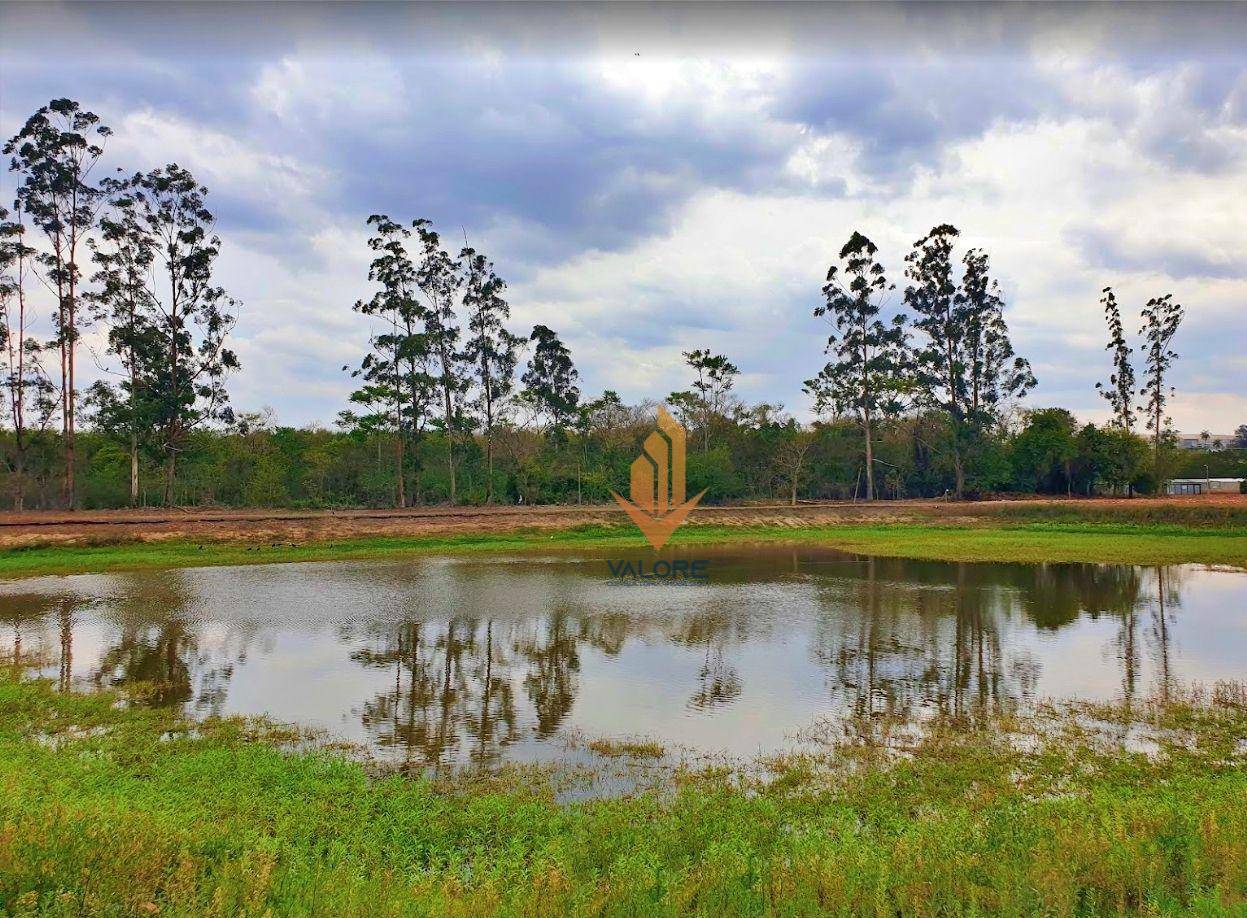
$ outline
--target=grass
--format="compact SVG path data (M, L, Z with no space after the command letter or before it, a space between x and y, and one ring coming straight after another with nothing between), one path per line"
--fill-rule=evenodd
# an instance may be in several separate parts
M778 542L818 545L871 554L955 561L1101 562L1150 564L1205 563L1247 567L1247 527L1181 525L1159 522L1002 522L963 526L910 523L863 525L777 526L688 525L677 531L671 545L684 546ZM378 537L293 543L159 541L27 547L0 551L0 578L53 574L282 562L375 559L434 554L522 551L537 549L612 549L650 552L639 533L631 526L588 525L568 529L419 537Z
M607 758L629 757L639 759L658 759L665 755L666 750L660 742L639 738L606 738L594 738L586 743L586 748L598 755Z
M1243 914L1247 907L1247 709L1241 688L1125 709L1078 706L971 721L938 721L901 756L874 743L868 723L853 742L771 762L765 777L750 769L676 773L666 791L561 806L534 780L464 782L458 789L405 777L370 778L364 764L327 751L287 752L291 731L261 722L211 720L194 728L173 713L120 704L116 694L60 695L46 683L0 676L0 911L9 914L608 914L1101 914L1109 912ZM1116 738L1140 722L1158 739L1154 755L1132 752Z

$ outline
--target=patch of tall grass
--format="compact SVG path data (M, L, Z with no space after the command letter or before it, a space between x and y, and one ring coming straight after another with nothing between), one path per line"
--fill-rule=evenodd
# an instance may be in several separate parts
M212 720L193 726L169 712L122 704L116 694L58 694L47 683L0 677L0 910L8 914L766 914L1101 914L1105 912L1239 914L1247 907L1247 714L1241 688L1138 705L1052 707L1025 715L939 720L896 755L863 734L853 742L768 762L766 768L675 772L666 791L564 805L534 780L442 781L403 777L369 778L366 765L330 751L289 751L291 731L258 722ZM1126 725L1146 729L1155 742L1148 754L1133 748Z

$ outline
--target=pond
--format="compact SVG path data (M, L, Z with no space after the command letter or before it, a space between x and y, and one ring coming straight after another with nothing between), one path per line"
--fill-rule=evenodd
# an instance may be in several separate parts
M325 729L334 738L364 744L381 760L425 768L561 761L580 737L646 737L672 748L739 757L787 748L812 724L888 714L917 718L937 713L975 714L1061 698L1132 700L1181 684L1247 677L1247 572L1195 566L1155 567L1085 564L969 564L866 557L818 547L738 546L664 552L666 561L705 561L705 581L636 582L618 577L620 552L427 558L392 561L283 564L57 577L0 582L0 654L9 663L57 680L63 691L146 683L145 703L179 706L193 716L255 714Z

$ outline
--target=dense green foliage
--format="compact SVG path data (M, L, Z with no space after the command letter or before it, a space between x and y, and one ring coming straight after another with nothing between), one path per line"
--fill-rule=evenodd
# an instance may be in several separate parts
M299 733L264 723L211 720L195 727L167 709L118 705L115 694L75 695L5 675L0 680L0 905L6 914L631 914L932 914L1233 913L1247 904L1247 701L1238 687L1223 686L1210 698L1168 699L1132 709L1080 706L933 724L905 758L887 753L885 724L857 723L845 740L812 754L780 756L755 768L672 773L669 789L613 799L559 805L543 775L519 772L444 780L370 776L366 767L332 751L282 752ZM1155 754L1131 752L1126 739L1142 731L1157 738Z
M243 416L230 428L192 430L180 458L175 500L182 505L322 507L393 506L396 486L392 433L273 426L254 416ZM845 499L865 496L860 424L849 421L821 423L806 431L761 406L734 418L715 417L708 437L703 437L695 417L690 416L689 491L708 489L707 503L747 500L789 501L793 474L799 499ZM1079 426L1066 410L1032 411L1018 430L977 437L965 458L967 493L1116 494L1154 492L1156 483L1149 446L1141 437L1113 427ZM501 425L494 431L494 497L501 503L565 503L610 501L609 489L627 492L629 466L653 423L649 411L623 406L609 397L595 402L578 427L556 433ZM880 498L941 497L955 486L948 424L935 415L875 423L874 456L883 472L876 481ZM76 437L80 505L88 509L128 505L130 465L125 438L84 429ZM27 436L26 507L60 506L63 454L58 433L47 431ZM1164 452L1168 477L1247 477L1247 450L1170 451ZM487 459L483 435L459 439L458 498L462 503L483 503L487 496ZM422 501L435 504L449 498L444 434L430 431L423 439ZM158 505L165 484L158 451L140 456L140 504ZM0 473L0 490L11 507L16 477ZM10 448L13 433L0 431L0 448Z

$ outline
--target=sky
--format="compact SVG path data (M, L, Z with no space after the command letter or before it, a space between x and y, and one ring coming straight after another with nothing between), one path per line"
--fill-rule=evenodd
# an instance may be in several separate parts
M353 385L343 366L359 364L371 330L351 305L370 294L366 218L380 212L403 222L428 217L456 252L464 240L490 256L508 285L514 332L549 324L567 341L589 396L614 388L626 401L657 400L690 382L680 352L703 347L725 354L741 369L737 394L810 417L801 384L821 367L828 328L812 315L829 264L855 229L877 242L900 308L905 253L935 224L959 227L962 248L983 247L1003 288L1015 349L1030 360L1039 382L1026 407L1065 406L1087 421L1108 417L1093 385L1110 373L1100 289L1113 285L1131 331L1147 298L1170 292L1185 308L1171 413L1180 431L1226 433L1247 422L1247 5L588 5L0 4L0 134L11 137L34 110L54 97L73 97L114 129L99 173L181 164L206 184L223 247L217 280L243 304L234 337L243 369L229 381L236 409L272 408L281 424L333 423ZM88 382L104 372L103 336L93 334L81 374ZM0 194L12 198L14 177L2 175Z

